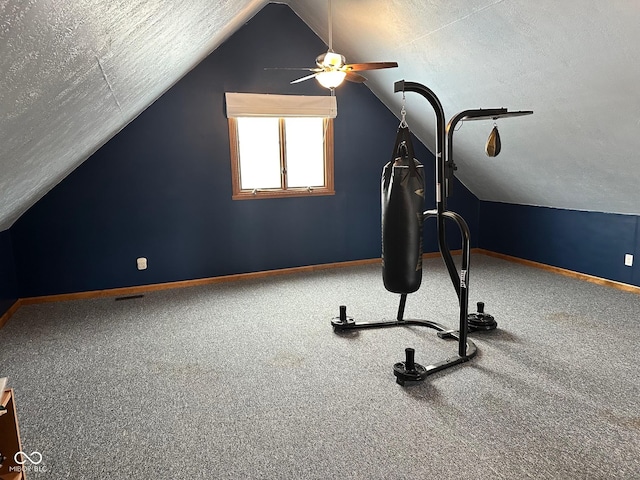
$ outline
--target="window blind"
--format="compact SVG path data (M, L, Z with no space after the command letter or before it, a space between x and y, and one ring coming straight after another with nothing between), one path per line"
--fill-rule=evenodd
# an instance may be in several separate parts
M284 117L316 117L335 118L337 114L337 104L335 96L311 96L241 93L225 92L227 118L255 116Z

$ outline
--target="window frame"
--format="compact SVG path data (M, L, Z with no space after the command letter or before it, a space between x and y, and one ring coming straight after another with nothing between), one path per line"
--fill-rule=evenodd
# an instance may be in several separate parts
M239 200L291 197L302 197L335 195L334 182L334 141L333 118L323 118L324 130L324 187L286 187L286 167L285 118L273 114L273 117L279 118L280 170L280 176L281 184L280 188L262 189L256 189L250 190L241 188L241 178L239 148L239 139L236 116L228 118L230 145L232 184L232 200Z

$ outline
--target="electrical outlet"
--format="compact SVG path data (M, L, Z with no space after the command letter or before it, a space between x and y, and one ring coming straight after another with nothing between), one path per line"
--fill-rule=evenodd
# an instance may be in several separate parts
M137 258L136 263L137 261L137 266L138 270L143 270L147 269L147 258L143 257L139 257L141 258Z
M629 266L629 267L633 265L633 255L631 254L625 254L625 258L624 262L625 266Z

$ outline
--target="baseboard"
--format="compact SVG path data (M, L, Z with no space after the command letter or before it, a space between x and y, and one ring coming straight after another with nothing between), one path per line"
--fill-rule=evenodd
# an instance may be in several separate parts
M532 267L544 270L565 276L578 279L592 283L618 289L623 291L640 294L640 287L599 277L594 276L570 270L541 263L483 249L474 249L475 252L489 256Z
M22 304L22 300L18 298L12 305L1 317L0 315L0 329L6 324L11 317L19 308Z
M380 258L358 260L297 267L229 275L191 280L127 287L62 294L22 298L17 300L0 318L0 329L4 326L11 317L21 306L42 303L105 297L114 297L138 295L154 291L198 286L254 279L298 273L319 271L323 270L376 264L380 262ZM472 253L485 255L549 271L558 274L626 291L640 294L640 287L601 278L503 254L478 248L473 248ZM430 252L423 255L425 259L440 257L440 252ZM453 250L451 254L456 255L462 254L461 250Z
M21 299L22 305L92 298L128 296L142 294L154 291L198 286L255 279L298 273L310 272L331 269L375 264L381 262L378 258L305 266L229 275L181 281L100 290L63 294L30 297Z
M220 283L246 280L283 275L324 270L329 269L350 267L380 263L380 258L368 259L313 265L229 275L182 281L107 289L73 293L21 298L22 305L92 298L128 296L143 294L149 292L170 289L183 288ZM424 259L440 257L440 252L430 252L423 255ZM462 251L456 250L452 254L458 254Z

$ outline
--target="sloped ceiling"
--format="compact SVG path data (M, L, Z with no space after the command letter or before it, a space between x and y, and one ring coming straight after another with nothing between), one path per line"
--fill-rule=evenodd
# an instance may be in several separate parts
M460 180L482 200L630 214L640 214L640 158L640 49L640 3L623 0L538 1L516 0L332 0L334 48L352 62L395 60L401 65L396 69L366 73L369 88L398 116L402 95L393 93L393 82L401 79L423 83L439 96L448 118L464 109L500 107L535 110L534 116L498 120L503 150L497 158L486 158L483 147L493 122L465 122L455 134L455 159ZM0 231L8 228L21 214L262 8L268 0L185 0L168 5L162 2L89 0L50 2L42 0L0 0L0 225ZM418 94L406 94L407 120L413 132L433 149L435 121L430 105ZM327 2L319 0L292 0L285 2L327 43Z
M7 229L23 213L69 173L126 125L262 8L269 0L188 0L169 2L142 0L77 0L64 2L40 0L0 0L0 231Z

